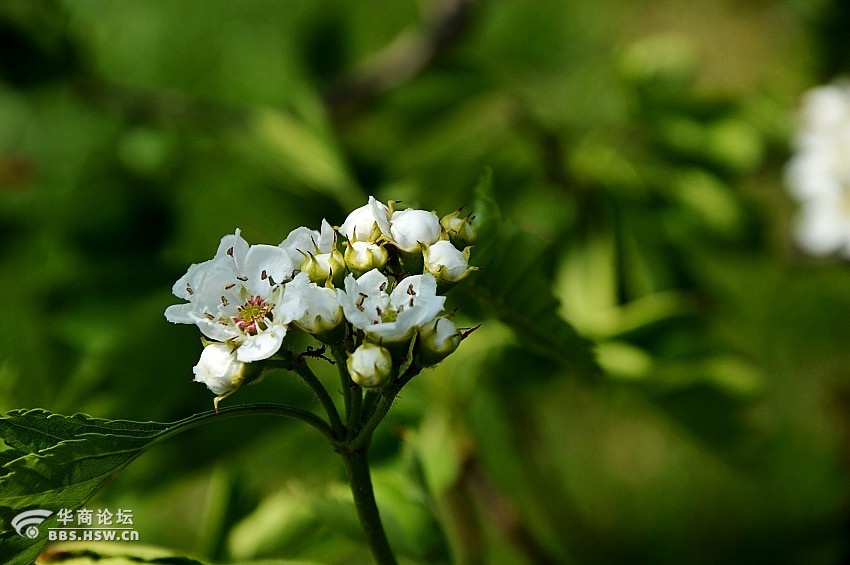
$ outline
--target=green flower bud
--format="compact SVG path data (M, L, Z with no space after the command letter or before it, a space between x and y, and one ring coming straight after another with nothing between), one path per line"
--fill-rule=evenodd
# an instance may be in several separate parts
M393 366L390 352L382 346L366 342L358 347L348 358L346 365L349 373L353 381L360 386L366 388L371 388L379 386L385 382L391 373Z
M311 281L319 285L325 285L330 279L334 286L340 285L345 277L346 267L344 256L337 249L333 249L330 253L314 254L306 254L304 260L301 265L301 271L306 273Z
M419 332L420 359L425 366L436 364L455 351L462 339L462 334L448 317L440 317L422 327Z
M462 251L458 250L450 241L439 241L434 244L423 249L424 265L424 271L433 275L441 287L445 288L454 284L465 278L471 272L478 268L469 266L468 261L471 247L467 247Z
M468 213L465 217L461 217L462 207L460 209L441 218L440 223L442 227L452 244L459 249L463 249L468 246L472 245L476 242L478 234L476 229L472 223L475 217Z
M381 270L386 266L388 259L388 253L384 247L376 243L365 241L346 242L346 249L344 255L344 261L350 272L357 277L373 269Z

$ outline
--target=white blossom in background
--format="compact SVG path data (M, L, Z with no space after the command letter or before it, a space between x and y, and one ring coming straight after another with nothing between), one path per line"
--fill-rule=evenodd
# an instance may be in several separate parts
M355 327L363 331L371 340L387 342L401 342L412 338L421 326L430 322L443 310L446 298L437 294L437 280L430 274L409 276L398 282L394 288L390 288L387 277L378 270L371 270L355 280L354 275L348 275L345 280L345 290L337 289L338 299L343 308L347 320Z
M800 210L796 221L795 236L800 247L811 254L824 255L838 253L850 259L850 83L822 86L809 91L804 96L800 113L800 125L795 140L795 152L786 170L786 180L790 193L800 204Z
M168 307L164 316L171 322L197 325L203 334L211 340L233 344L237 360L243 362L263 360L278 352L287 331L287 324L303 315L303 311L280 308L284 290L283 283L291 277L292 263L282 248L269 245L248 245L238 231L223 238L213 259L190 267L185 275L174 284L173 294L189 302Z

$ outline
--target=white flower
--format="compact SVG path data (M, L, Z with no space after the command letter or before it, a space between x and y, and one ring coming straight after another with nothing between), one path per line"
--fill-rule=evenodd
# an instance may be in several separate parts
M796 238L800 246L808 252L815 255L827 255L837 252L850 259L850 211L846 210L847 202L841 202L839 198L825 196L803 204L796 220L795 231Z
M850 84L818 87L805 94L800 114L801 123L795 142L797 151L786 168L786 181L790 194L801 203L801 211L797 221L795 235L800 246L809 253L823 255L839 252L846 257L850 257Z
M421 326L431 321L444 309L445 297L436 295L437 281L431 274L409 276L398 283L393 290L389 288L387 277L378 270L374 269L355 279L353 275L348 275L345 280L345 290L337 289L338 299L349 322L375 341L400 342L411 338Z
M341 282L345 268L344 258L336 248L336 233L327 221L322 221L321 232L304 227L294 229L279 246L287 255L296 269L307 273L314 282L324 284L332 274L336 282Z
M468 262L470 247L461 252L450 241L439 241L424 249L424 267L425 271L435 276L440 283L453 284L465 278L476 267L470 267Z
M288 311L298 311L304 313L294 321L295 325L314 336L332 338L335 330L339 328L344 320L343 310L338 301L336 290L320 286L310 280L306 273L300 273L295 279L286 286L283 302L283 308Z
M195 375L194 381L204 383L210 391L219 396L230 394L239 388L244 380L246 364L238 360L235 352L231 346L221 343L211 343L204 348L200 357L198 364L194 366L193 371Z
M385 233L393 244L403 251L410 253L419 252L421 245L428 246L438 241L443 233L439 218L432 212L409 208L408 209L394 212L391 217L389 233Z
M460 343L463 335L458 330L455 324L448 317L440 317L422 327L419 332L419 345L421 349L422 359L425 365L435 364L456 350Z
M340 228L340 232L350 241L376 241L382 233L389 233L390 229L389 222L389 210L387 206L370 196L366 205L356 209L349 214Z
M287 331L287 324L302 315L301 311L280 308L284 290L282 283L292 277L292 263L284 250L279 247L267 245L248 245L236 230L235 235L224 237L214 258L201 264L192 265L184 276L175 283L173 290L175 295L189 302L168 307L165 312L166 319L175 323L196 324L205 336L215 341L232 343L236 348L237 359L245 363L267 358L277 352Z
M355 241L346 243L346 250L344 254L344 260L347 267L355 276L359 276L368 271L375 269L383 269L386 265L388 261L388 254L385 248L377 243L365 241Z
M352 380L360 386L366 388L376 387L384 383L392 370L392 359L389 351L381 346L366 342L358 347L347 359L347 368Z

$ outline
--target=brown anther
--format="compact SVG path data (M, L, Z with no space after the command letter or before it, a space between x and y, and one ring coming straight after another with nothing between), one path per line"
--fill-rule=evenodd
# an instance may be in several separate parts
M233 257L234 255L234 249L232 246L226 251L227 255Z
M235 287L236 285L235 283L231 283L231 284L225 286L225 290L229 290Z
M224 306L228 306L229 305L229 301L227 300L225 296L222 295L220 298L221 298L221 301Z
M187 293L190 295L190 296L194 294L194 292L191 286L187 285L186 288Z
M235 277L239 280L243 282L247 282L249 277L242 275Z
M410 284L407 289L406 293L411 296L416 296L416 293L414 289L412 284Z
M261 280L266 280L268 277L267 271L264 269L261 273Z

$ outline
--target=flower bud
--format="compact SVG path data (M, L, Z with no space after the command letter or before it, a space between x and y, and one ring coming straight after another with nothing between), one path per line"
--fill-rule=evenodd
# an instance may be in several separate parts
M361 387L370 388L379 386L385 382L391 373L393 366L390 352L384 347L364 341L348 358L347 363L348 371L353 381Z
M323 286L330 279L334 286L341 284L344 278L346 266L343 254L334 248L331 252L312 255L313 254L306 255L304 260L301 265L301 271L306 273L312 282Z
M478 268L469 266L468 261L471 247L466 247L463 251L459 251L451 242L443 240L423 249L424 259L424 271L433 275L441 286L453 285L466 277L469 273Z
M474 217L470 214L464 217L460 215L462 208L441 218L440 223L449 239L458 249L462 249L475 243L478 235L477 230L472 223Z
M205 346L198 363L193 367L194 381L204 383L210 391L217 395L214 402L217 411L219 401L236 391L244 384L253 380L258 376L262 363L245 363L237 360L235 349L228 344L214 342Z
M410 208L405 210L394 212L391 217L390 234L394 244L401 250L408 253L418 253L421 245L428 246L438 241L442 233L442 228L438 217L432 212Z
M439 317L432 322L422 327L419 332L420 359L425 366L436 364L456 350L462 338L462 334L458 330L455 324L448 317Z
M384 247L375 243L366 241L356 241L346 243L346 249L344 255L344 261L350 272L357 277L373 269L381 270L386 266L388 259L388 253Z
M340 232L350 241L363 241L376 242L383 234L389 230L389 216L390 212L387 206L370 196L367 204L351 212L340 228Z

